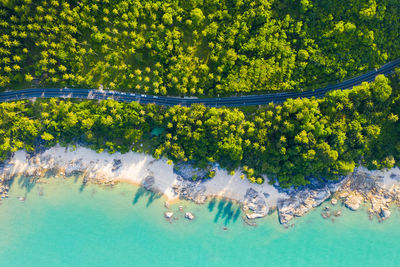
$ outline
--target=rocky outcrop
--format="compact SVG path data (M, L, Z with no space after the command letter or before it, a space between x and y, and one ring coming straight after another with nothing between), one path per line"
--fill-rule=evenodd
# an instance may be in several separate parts
M143 182L142 185L146 190L152 190L152 188L155 182L155 180L154 176L150 175L146 177Z
M360 205L365 202L369 202L371 206L368 211L370 215L374 215L383 220L389 218L391 214L389 209L390 203L397 202L400 198L400 187L399 183L393 184L391 188L387 189L384 184L384 177L380 175L376 175L361 169L359 169L350 175L348 180L336 194L350 210L355 210L359 209Z
M246 193L244 197L244 201L242 203L242 208L244 212L245 212L248 219L253 219L265 217L268 214L269 210L268 206L267 206L263 195L259 194L257 191L252 188L249 188Z
M345 201L344 202L345 206L350 209L350 210L355 211L359 209L360 205L363 201L362 195L355 193L348 195Z
M199 168L195 167L189 162L181 162L174 165L174 172L185 180L195 181L198 180L209 178L209 175L210 171L215 171L211 165L206 166L208 167L203 168Z
M205 194L206 188L200 181L196 182L187 181L182 179L181 177L177 177L177 183L175 183L172 187L175 193L176 194L182 199L190 200L196 202L194 203L200 204L204 203L206 201L207 197Z
M319 189L309 189L307 188L296 192L292 194L290 198L286 199L279 199L277 204L279 219L282 224L286 224L295 217L299 217L302 216L313 208L319 205L331 196L331 192L327 186Z

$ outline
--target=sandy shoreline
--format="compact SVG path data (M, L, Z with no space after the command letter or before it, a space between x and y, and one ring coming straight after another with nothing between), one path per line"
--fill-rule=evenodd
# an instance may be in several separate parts
M75 149L57 146L47 150L31 159L25 151L17 151L9 161L9 165L7 170L7 176L26 175L31 176L38 175L49 170L56 170L62 174L69 175L76 173L82 173L88 178L105 182L127 182L136 185L143 185L147 176L154 176L153 190L162 193L169 202L176 201L179 197L174 191L173 186L180 182L179 178L173 171L173 166L168 164L166 159L155 160L151 155L141 153L131 152L124 154L117 153L111 154L106 152L98 153L90 149L83 147L78 147ZM277 189L267 183L261 185L257 184L252 184L246 179L240 179L240 172L236 172L233 176L229 175L227 171L221 169L217 169L215 177L202 183L206 188L204 195L208 197L220 197L242 202L248 189L252 188L264 196L267 205L272 207L276 206L277 198L284 198L288 197L285 193L278 193Z

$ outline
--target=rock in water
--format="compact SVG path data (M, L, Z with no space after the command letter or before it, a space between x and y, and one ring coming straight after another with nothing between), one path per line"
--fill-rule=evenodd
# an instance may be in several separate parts
M379 214L383 221L384 220L385 220L391 216L391 213L389 209L385 207L381 208L381 209Z
M170 207L170 206L168 202L166 201L165 200L164 205L168 210Z
M338 210L334 212L334 216L336 217L340 216L342 212L340 211L342 210Z
M356 210L360 207L360 205L362 202L362 198L359 196L355 195L351 195L346 199L345 204L345 206L351 210L355 211Z
M173 214L173 212L169 211L168 211L164 213L165 218L170 219L172 218Z
M257 213L247 213L246 215L248 219L255 219L264 217L265 215Z
M185 218L189 220L193 220L195 217L192 213L188 212L185 213Z
M337 203L337 199L333 198L332 197L331 202L332 205L336 205Z
M331 196L330 190L326 187L321 188L312 190L307 188L303 190L298 191L291 195L291 197L287 199L278 199L277 206L280 223L285 224L295 217L299 217L302 216L314 207L318 206Z
M249 211L251 212L246 212L246 215L248 219L253 219L265 217L268 213L269 209L262 195L252 188L249 188L246 192L245 197L244 195L244 200L242 203L242 209L245 211Z

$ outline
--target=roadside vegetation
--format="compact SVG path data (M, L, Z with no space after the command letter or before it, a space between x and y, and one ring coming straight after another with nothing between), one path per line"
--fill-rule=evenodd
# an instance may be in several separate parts
M110 100L100 102L91 100L77 101L54 99L39 99L35 101L20 101L0 104L0 160L6 160L12 152L22 149L33 152L36 148L53 146L58 143L65 146L79 144L87 146L100 152L104 150L112 153L133 151L151 153L157 158L166 157L175 162L190 161L202 167L211 162L216 162L230 171L240 167L250 181L262 183L261 175L264 174L284 187L292 185L298 186L307 184L310 176L326 179L334 179L351 171L361 163L372 169L391 168L400 162L400 129L399 125L400 105L400 75L398 74L389 79L379 75L374 82L363 84L351 90L329 92L324 99L301 99L289 100L281 105L271 105L255 109L207 108L201 105L195 105L189 108L178 106L168 108L154 105L141 105L137 103L122 103ZM154 129L158 129L156 135L150 134Z
M247 93L311 89L365 72L400 56L400 25L399 21L400 7L398 0L237 0L233 1L219 0L79 0L75 1L53 0L0 0L0 90L33 87L81 87L98 88L101 84L105 88L165 95L186 95L211 96Z

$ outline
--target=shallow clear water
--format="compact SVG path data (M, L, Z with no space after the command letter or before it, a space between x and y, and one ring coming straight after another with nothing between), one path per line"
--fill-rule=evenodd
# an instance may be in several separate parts
M365 212L352 212L342 209L344 214L333 222L321 218L321 209L317 209L304 217L296 220L293 228L285 229L279 224L275 213L264 219L258 221L258 227L251 227L244 224L238 206L229 202L217 201L199 206L184 201L185 209L196 214L196 219L191 222L183 219L183 215L177 211L180 204L176 204L171 207L180 218L171 224L162 217L165 210L163 198L159 198L133 186L125 184L110 188L91 185L82 189L80 181L74 182L73 178L68 179L51 179L50 184L39 184L32 186L17 178L11 187L9 199L1 202L0 209L0 261L2 266L400 266L400 214L395 208L392 217L384 223L369 220ZM26 194L26 202L21 202L17 197ZM28 193L26 187L30 188Z

